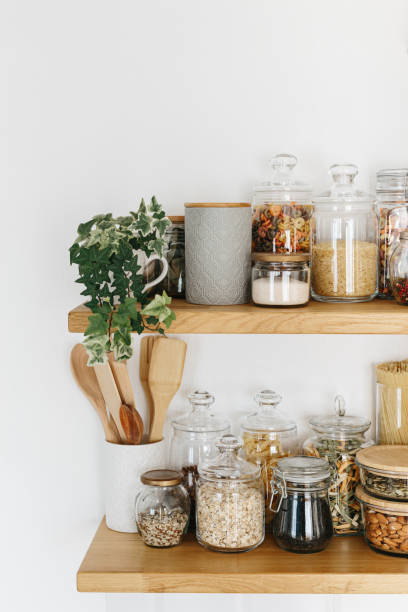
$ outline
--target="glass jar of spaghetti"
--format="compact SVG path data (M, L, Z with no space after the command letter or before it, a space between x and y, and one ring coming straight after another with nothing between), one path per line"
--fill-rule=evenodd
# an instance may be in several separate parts
M304 451L306 455L323 458L329 463L331 483L329 490L329 499L334 531L335 535L350 535L362 533L362 520L360 506L355 496L355 491L359 481L359 469L356 462L356 454L359 449L373 444L373 441L367 441L364 434L369 428L371 424L370 420L362 417L345 415L345 403L342 396L336 396L335 401L335 407L334 414L316 416L308 422L316 434L304 442Z
M255 187L253 197L252 244L252 251L258 253L274 253L279 254L310 253L310 220L312 215L311 194L311 186L305 181L295 178L293 171L297 163L297 158L293 155L279 154L270 161L272 172L270 179Z
M401 232L408 229L408 168L402 169L388 169L377 171L377 180L376 193L377 197L376 206L379 219L379 297L393 298L390 274L390 260L399 243Z
M271 496L271 482L274 470L279 459L297 453L297 427L295 423L281 414L277 407L282 400L281 396L271 390L264 390L256 394L255 399L258 405L258 410L241 421L243 444L243 455L246 460L260 467L265 495L265 518L266 528L270 527L273 516L270 506Z

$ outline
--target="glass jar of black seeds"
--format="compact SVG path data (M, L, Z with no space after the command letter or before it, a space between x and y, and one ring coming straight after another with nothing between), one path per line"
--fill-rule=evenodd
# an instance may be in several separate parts
M330 484L330 469L326 460L314 457L297 456L281 459L278 463L272 481L272 492L271 507L275 515L273 522L272 530L275 540L279 547L290 552L299 553L312 553L321 551L326 547L333 534L333 528L328 496L328 491Z

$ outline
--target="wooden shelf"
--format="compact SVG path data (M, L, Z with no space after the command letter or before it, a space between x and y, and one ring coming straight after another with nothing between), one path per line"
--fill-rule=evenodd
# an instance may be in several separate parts
M238 554L224 554L211 552L203 549L191 534L181 546L169 549L154 549L145 546L138 535L120 533L109 530L103 520L77 574L77 587L80 592L143 592L166 593L359 593L408 594L408 559L389 557L376 553L370 549L360 537L333 538L326 551L310 555L298 555L280 550L274 543L271 535L267 535L264 543L254 551Z
M408 334L408 309L398 305L395 302L377 299L372 302L349 304L330 304L311 301L307 306L295 308L271 308L259 307L251 304L232 306L206 306L189 304L183 300L174 299L172 305L177 317L168 332L172 334L337 334ZM90 311L82 304L68 313L68 326L70 332L83 333L86 328Z

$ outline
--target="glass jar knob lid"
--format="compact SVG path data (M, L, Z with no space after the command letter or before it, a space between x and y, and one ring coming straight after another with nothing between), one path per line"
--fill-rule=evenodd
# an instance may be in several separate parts
M371 424L371 420L362 417L350 415L346 415L344 396L336 395L334 402L334 414L330 415L321 415L311 418L309 423L314 430L320 433L332 436L334 439L337 435L340 437L364 432L368 430Z

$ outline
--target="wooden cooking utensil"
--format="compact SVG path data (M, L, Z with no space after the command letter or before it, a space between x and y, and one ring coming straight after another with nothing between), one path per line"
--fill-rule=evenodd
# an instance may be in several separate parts
M149 415L149 425L150 429L153 419L153 400L150 389L148 379L151 356L152 350L157 336L151 335L146 335L141 338L140 347L140 354L139 377L145 394Z
M120 408L122 404L122 401L118 391L112 371L108 362L106 363L93 366L99 385L101 391L110 414L118 429L121 441L126 444L127 438L120 419Z
M128 444L138 444L142 441L143 431L143 422L138 412L125 404L122 404L120 408L120 418L121 424L125 432Z
M173 338L157 338L154 343L152 351L148 377L148 381L154 404L153 417L151 425L149 438L150 442L155 442L161 440L163 436L163 429L168 407L175 394L180 387L184 366L186 350L186 343L181 340Z
M132 385L130 379L126 361L117 362L114 358L114 352L109 352L108 358L115 382L123 405L127 408L125 421L127 428L123 425L122 418L122 411L120 414L121 421L129 443L138 444L142 440L144 430L143 421L135 406L135 402Z
M93 368L87 366L88 356L86 350L82 344L77 344L72 348L70 359L72 373L78 385L88 399L94 407L103 427L105 435L105 439L109 442L116 443L120 443L120 436L116 426L112 419L109 419L106 409L105 401L98 384L97 378Z

